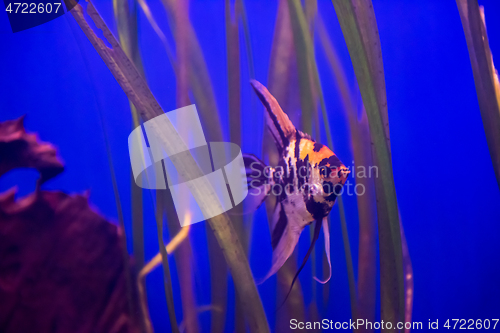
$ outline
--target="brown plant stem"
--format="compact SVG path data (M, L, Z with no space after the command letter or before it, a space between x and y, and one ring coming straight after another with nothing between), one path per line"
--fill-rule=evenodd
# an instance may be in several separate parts
M72 9L71 13L124 91L137 108L142 117L146 121L164 113L141 76L121 48L92 4L88 1L86 11L98 29L102 30L104 37L112 47L108 47L94 32L87 22L84 13L84 8L79 4ZM237 290L241 297L244 306L246 317L252 332L269 332L269 328L259 295L247 260L240 242L228 217L224 213L208 220L222 249L235 283ZM197 202L201 204L210 213L220 209L220 205L208 181L204 181L200 169L192 157L188 162L172 156L171 160L181 176L193 179L199 176L201 180L201 186L196 188L190 186L190 190ZM154 134L166 144L166 148L171 150L187 148L172 125L167 123L160 129L156 129Z
M138 290L141 309L143 317L145 322L144 329L146 333L152 333L153 331L152 325L149 313L146 292L145 280L147 275L162 263L162 257L160 252L152 258L140 271L137 278L137 286ZM186 215L186 227L181 228L181 229L176 235L166 246L166 251L168 255L172 254L176 249L187 237L189 233L190 227L189 223L190 217Z

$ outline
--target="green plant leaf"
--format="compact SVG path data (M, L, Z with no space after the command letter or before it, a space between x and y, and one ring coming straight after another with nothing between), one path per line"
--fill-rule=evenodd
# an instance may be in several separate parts
M378 30L371 0L332 0L349 51L368 119L373 150L374 162L378 169L379 177L375 179L377 198L377 207L379 234L381 285L381 320L395 322L404 320L405 307L403 262L399 215L393 176L390 147L384 72ZM384 330L388 332L395 332L396 328Z
M147 3L143 0L138 0L143 12L164 46L166 52L177 78L185 77L181 80L177 80L179 87L178 92L184 92L177 95L178 101L186 100L186 83L188 82L202 118L206 124L205 128L209 137L216 141L222 141L221 127L212 87L204 59L193 29L188 18L180 16L177 7L183 3L168 1L162 1L169 18L169 24L177 44L188 36L187 41L181 42L180 54L181 58L176 60L168 40L156 21ZM224 330L227 301L227 266L217 241L212 232L207 232L207 240L209 251L212 301L213 305L210 309L212 317L211 326L211 332L220 332ZM180 27L182 34L175 28ZM190 320L184 322L189 326ZM210 113L216 116L211 118Z
M293 37L288 6L288 0L280 0L278 7L269 66L268 83L269 89L293 121L297 121L296 114L290 114L291 110L297 109L300 102L293 88L298 85L296 72L297 72ZM306 321L306 310L300 280L297 279L284 306L286 311L277 311L275 331L279 332L289 330L289 319L293 318L301 321ZM277 303L281 302L290 290L290 286L297 270L297 251L296 249L277 273ZM270 165L278 165L279 156L274 141L266 127L263 133L263 155L267 157ZM265 201L269 224L271 222L276 200L274 196L271 196Z
M404 229L401 223L401 230L402 248L404 264L405 288L405 322L412 322L412 316L414 293L414 284L413 269L405 234ZM405 333L410 333L410 328L405 328Z
M86 12L97 28L101 30L110 47L91 29L84 16L84 9L80 3L71 10L73 16L120 85L129 98L134 104L145 121L153 118L164 113L143 79L135 67L125 54L116 40L90 1L86 3ZM259 295L244 251L231 223L226 214L222 214L208 220L222 249L232 275L237 290L243 302L247 321L252 332L269 332L269 328ZM218 200L209 182L204 180L203 174L193 157L188 160L178 159L173 156L171 160L182 177L188 177L192 179L200 177L201 186L189 188L196 200L209 214L221 208ZM166 149L186 149L187 147L173 126L168 122L154 134L166 144Z
M120 43L128 57L133 61L140 73L144 76L144 72L139 50L137 19L137 7L136 2L131 3L127 0L113 0L113 9L119 37ZM143 194L142 189L136 185L133 177L132 170L130 170L131 188L132 234L133 253L135 262L135 268L138 273L144 265L145 260L144 245L143 201ZM140 117L133 103L129 101L132 118L132 127L134 128L140 125ZM152 332L152 328L149 319L149 313L142 312L142 320L143 330L148 333Z
M314 47L304 12L299 0L290 0L290 13L294 36L299 72L299 76L301 83L301 99L310 104L309 98L318 98L320 103L325 131L329 148L335 151L327 112L315 57ZM345 210L342 197L338 197L339 216L341 223L344 248L346 259L352 317L356 319L356 306L357 302L356 289L352 259L345 214ZM309 107L317 114L316 109L316 103L312 103ZM303 103L302 108L303 115L305 105Z
M356 180L356 184L360 184L366 191L363 195L356 196L358 208L359 227L357 301L357 316L368 321L375 321L376 287L376 233L376 200L373 180L369 177L357 177L356 168L352 174ZM370 136L366 114L363 109L362 117L358 120L356 109L353 104L352 99L345 72L341 64L337 53L327 33L321 14L319 14L317 28L320 44L323 48L331 71L339 91L343 110L349 123L352 150L356 167L361 166L367 168L373 164Z
M500 188L500 86L497 72L494 65L489 45L484 16L478 4L477 0L456 0L461 19L468 48L476 89L482 119L491 158L498 184Z
M238 8L239 4L236 1L232 9L231 0L225 0L225 22L226 44L228 84L228 107L229 129L229 141L235 143L241 147L242 138L241 137L241 128L242 124L241 117L241 91L240 58L240 46L238 22L239 11ZM245 252L248 253L248 246L243 217L243 205L239 205L233 209L234 213L232 220L236 231L240 240L242 241ZM240 298L236 293L235 302L235 317L234 324L236 332L245 331L245 324L242 305Z
M313 70L314 49L308 25L300 0L289 0L288 3L291 25L293 33L299 80L301 111L301 122L302 126L301 130L315 137L319 138L319 133L313 133L313 125L314 115L317 114L316 110L317 106L315 92L311 75Z

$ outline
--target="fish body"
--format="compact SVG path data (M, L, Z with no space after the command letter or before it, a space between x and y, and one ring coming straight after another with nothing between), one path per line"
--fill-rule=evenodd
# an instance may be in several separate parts
M326 219L343 187L350 171L328 147L316 142L308 135L295 128L276 100L264 86L257 81L252 80L251 84L266 109L267 126L271 133L277 146L280 159L276 167L265 166L263 162L253 155L245 155L244 159L249 187L250 207L255 209L263 203L269 194L276 196L276 206L273 214L271 242L273 249L273 262L270 270L264 280L277 272L293 252L301 233L306 226L316 221L315 229L312 243L300 269L295 276L294 281L305 263L323 226L325 238L325 249L330 264L328 223ZM329 276L324 282L316 278L320 282L325 283L329 280Z

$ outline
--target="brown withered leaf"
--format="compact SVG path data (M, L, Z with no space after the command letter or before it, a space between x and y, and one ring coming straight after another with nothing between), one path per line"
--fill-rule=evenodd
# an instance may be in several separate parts
M86 197L81 195L70 195L60 192L38 191L17 201L14 200L15 190L11 190L0 195L0 300L0 332L134 332L133 324L128 312L124 272L119 229L90 208Z
M26 133L24 126L24 116L15 120L11 120L0 123L0 176L13 169L22 167L33 168L37 169L40 173L40 182L42 183L47 180L54 177L63 171L63 165L61 161L57 156L56 149L50 144L39 141L36 134Z
M89 207L88 197L80 195L70 195L57 191L41 191L38 186L35 192L19 200L15 199L15 188L0 195L0 332L51 332L93 332L137 332L135 318L130 315L129 306L135 301L127 296L126 281L128 277L122 250L122 235L119 228L109 222ZM42 181L52 178L64 169L53 145L39 142L36 135L26 133L23 126L23 118L0 123L0 176L11 169L27 167L36 168L40 173Z

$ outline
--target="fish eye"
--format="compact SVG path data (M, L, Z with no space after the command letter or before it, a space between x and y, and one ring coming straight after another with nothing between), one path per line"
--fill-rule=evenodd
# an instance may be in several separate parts
M327 166L323 166L321 167L320 168L320 175L325 178L327 178L330 174L330 168L326 167Z

